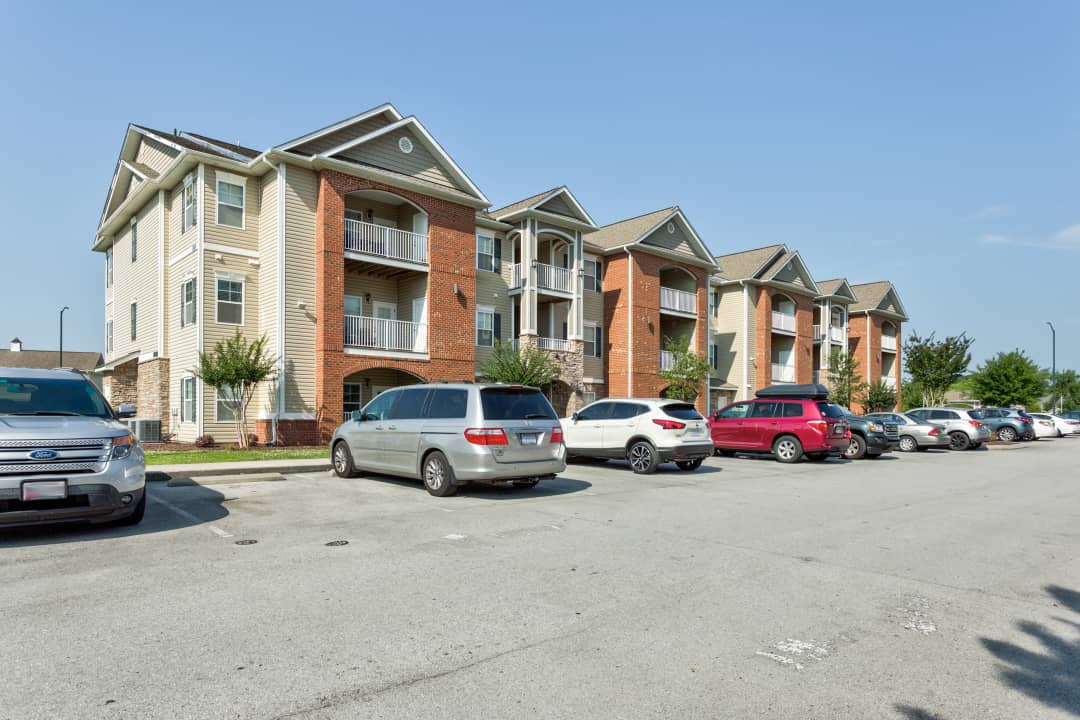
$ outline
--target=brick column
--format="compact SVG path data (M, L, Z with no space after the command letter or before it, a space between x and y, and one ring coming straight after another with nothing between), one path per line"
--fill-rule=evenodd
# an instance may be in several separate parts
M344 346L344 195L338 183L333 182L333 174L323 170L319 175L319 193L316 214L316 228L315 289L318 317L316 325L315 360L316 367L315 390L317 418L320 440L328 441L339 422L343 400L343 380L341 363Z
M791 295L796 304L796 336L794 344L795 366L795 383L808 384L812 382L813 374L813 298L796 295Z

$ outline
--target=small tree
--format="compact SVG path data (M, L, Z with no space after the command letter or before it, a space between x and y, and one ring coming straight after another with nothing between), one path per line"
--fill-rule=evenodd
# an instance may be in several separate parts
M1080 376L1075 370L1059 370L1057 373L1057 403L1059 407L1068 410L1080 408Z
M859 402L863 407L865 413L892 411L896 407L897 396L894 388L886 383L882 378L873 383L865 384L859 398Z
M710 371L710 366L707 360L690 349L690 342L688 336L675 339L665 337L665 349L673 354L672 368L659 372L660 377L670 384L667 389L668 397L689 402L693 402L699 395Z
M191 372L217 391L218 399L232 415L236 427L239 447L245 448L249 447L246 418L247 408L258 384L274 378L277 359L266 353L266 337L262 336L249 344L238 330L235 335L223 341L218 341L211 352L200 353L198 368Z
M493 354L480 365L480 374L486 381L519 384L540 387L548 386L559 376L559 370L548 353L532 347L516 348L513 343L504 343L496 341Z
M919 407L925 404L922 387L913 380L907 379L902 382L902 410L905 411Z
M828 372L830 395L834 401L846 407L850 407L855 397L862 389L863 385L862 378L858 371L858 365L855 357L849 353L836 349L830 355L830 364Z
M1047 375L1022 351L1018 349L1007 353L1000 352L980 366L970 378L970 383L976 397L984 403L993 406L1009 406L1013 405L1034 406L1047 391Z
M975 340L962 333L957 336L950 336L940 341L935 340L934 332L923 338L913 332L904 343L905 369L911 377L912 382L921 387L926 405L937 406L944 403L945 394L967 371L971 358L969 350Z

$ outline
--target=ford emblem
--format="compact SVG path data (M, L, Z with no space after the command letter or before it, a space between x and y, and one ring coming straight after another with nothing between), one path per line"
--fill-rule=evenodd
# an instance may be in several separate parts
M29 453L29 458L36 460L52 460L60 456L57 451L49 449L41 449Z

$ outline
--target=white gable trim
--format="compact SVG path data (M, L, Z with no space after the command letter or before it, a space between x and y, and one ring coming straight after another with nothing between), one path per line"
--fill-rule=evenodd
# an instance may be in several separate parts
M396 122L403 117L391 103L386 103L377 107L331 125L315 131L275 147L276 150L285 151L312 140L345 128L349 126L382 114L389 114Z
M543 211L538 209L540 206L561 195L567 198L571 205L580 215L579 219L584 221L594 228L597 227L594 221L589 214L579 202L567 186L564 185L554 190L536 202L530 205L528 209Z
M889 289L878 306L881 311L896 314L894 311L884 310L883 306L886 304L886 301L891 295L895 305L898 309L900 314L906 319L907 317L907 312L898 294L890 282Z
M696 251L700 257L708 263L710 267L717 267L715 260L693 227L683 213L680 208L676 207L673 212L651 229L635 242L635 244L643 244L645 240L669 222L677 219L689 234Z
M806 287L807 291L813 292L816 295L821 293L812 277L806 264L802 259L798 251L795 251L793 255L788 261L788 263L797 262L804 279L810 281ZM789 286L794 284L775 280L776 276L788 265L786 264L777 269L770 275L763 279L766 281L783 282Z
M841 283L832 294L822 294L817 297L822 298L845 298L852 302L856 302L857 298L855 294L847 280L840 277Z
M148 177L145 173L141 172L130 163L128 161L121 159L119 162L121 166L122 166L128 170L142 181L146 181Z
M206 140L202 138L196 137L186 132L181 132L180 136L190 141L226 155L233 159L241 162L248 163L252 158L236 152L218 144Z
M406 118L397 121L364 135L354 138L340 145L318 154L321 157L330 157L341 153L386 134L410 125L411 118Z

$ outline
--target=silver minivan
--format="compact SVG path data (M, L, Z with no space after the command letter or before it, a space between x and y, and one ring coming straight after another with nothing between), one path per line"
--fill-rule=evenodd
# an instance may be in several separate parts
M330 444L333 467L339 477L352 477L360 470L422 480L429 493L441 497L454 494L459 486L472 482L491 484L504 481L528 488L566 469L562 427L552 407L539 388L520 385L500 384L443 383L404 386L381 393L336 430Z

